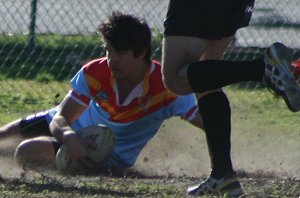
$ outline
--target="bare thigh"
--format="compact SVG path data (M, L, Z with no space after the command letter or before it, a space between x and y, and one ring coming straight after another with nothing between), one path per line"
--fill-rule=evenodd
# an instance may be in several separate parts
M209 40L207 41L207 45L201 56L199 60L201 61L202 60L216 59L217 60L222 58L224 53L228 47L232 40L233 36L229 36L231 37L227 37L220 40Z
M225 50L226 50L232 39L231 37L224 38L220 40L208 40L195 37L169 36L165 37L163 42L162 69L163 76L166 87L172 91L178 94L187 94L193 92L190 86L187 77L187 64L198 61L206 60L211 59L221 59Z
M204 50L206 46L206 40L194 37L172 36L166 36L163 41L162 62L162 69L163 79L165 84L168 89L178 94L187 94L192 92L192 91L186 78L177 74L180 68L185 67L186 64L197 61L200 57Z

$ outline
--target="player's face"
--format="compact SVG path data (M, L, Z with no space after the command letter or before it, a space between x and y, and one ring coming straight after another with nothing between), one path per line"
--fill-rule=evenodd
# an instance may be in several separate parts
M110 68L112 73L115 78L126 78L131 76L135 69L135 68L138 64L138 59L140 58L135 58L132 51L131 50L119 51L115 50L112 46L108 45L105 46L106 51L106 55L108 60L108 65Z

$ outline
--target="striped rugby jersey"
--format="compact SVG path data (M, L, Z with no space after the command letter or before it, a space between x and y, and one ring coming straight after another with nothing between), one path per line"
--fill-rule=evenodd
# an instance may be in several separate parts
M71 97L87 108L76 122L72 124L72 128L75 130L92 125L99 124L105 125L115 133L116 141L115 148L109 160L110 164L115 166L120 170L133 166L141 150L150 139L156 134L163 122L165 120L174 116L179 116L185 120L189 120L193 119L197 110L196 100L194 95L177 96L168 91L163 85L161 71L161 65L155 61L152 62L150 69L141 83L137 85L121 106L118 101L117 83L112 76L105 57L91 61L85 65L74 77L71 81L72 89L70 93Z

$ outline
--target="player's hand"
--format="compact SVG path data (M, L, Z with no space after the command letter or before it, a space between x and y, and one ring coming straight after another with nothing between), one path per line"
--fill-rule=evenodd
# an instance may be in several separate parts
M90 168L94 167L95 165L96 164L87 157L89 150L94 149L96 149L96 146L95 139L91 138L82 138L79 136L74 132L74 133L65 134L64 143L66 147L66 157L68 161L69 166L71 169L84 168L82 167Z
M97 148L97 145L95 141L97 137L98 136L92 136L84 138L81 139L82 143L85 147L87 150L93 149L94 150L98 149Z
M81 138L81 142L83 146L84 145L85 148L87 153L91 151L91 150L95 150L97 149L97 145L95 141L95 139L92 135L91 137ZM86 156L87 157L85 157L80 161L81 165L86 167L87 168L91 168L95 167L96 163L91 160L91 159Z
M67 132L64 136L63 142L66 148L66 157L69 163L80 161L86 157L87 155L87 151L85 146L82 142L81 138L74 132Z

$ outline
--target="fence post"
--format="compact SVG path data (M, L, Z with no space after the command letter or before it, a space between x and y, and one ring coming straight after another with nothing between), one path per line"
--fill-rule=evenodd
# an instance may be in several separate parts
M35 46L35 24L37 8L37 0L32 0L31 3L31 10L30 17L29 32L27 48L27 54L30 54L33 50Z

